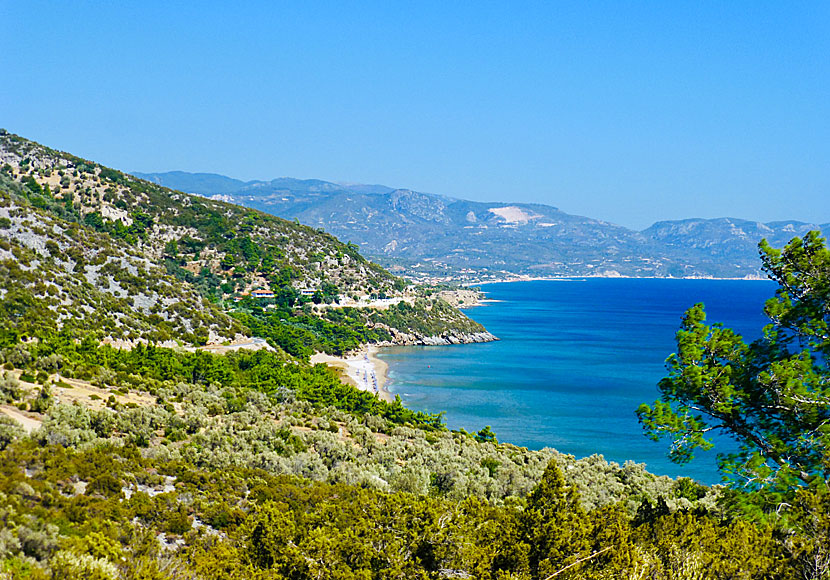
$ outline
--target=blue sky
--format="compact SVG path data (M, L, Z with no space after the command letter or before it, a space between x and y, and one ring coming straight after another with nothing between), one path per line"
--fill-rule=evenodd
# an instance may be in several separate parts
M830 222L830 3L714 2L434 2L294 2L133 2L49 2L0 0L0 71L0 126L48 145L130 171L182 170L215 172L249 180L287 176L390 185L472 199L547 203L568 211L640 228L662 219L729 216L760 220Z

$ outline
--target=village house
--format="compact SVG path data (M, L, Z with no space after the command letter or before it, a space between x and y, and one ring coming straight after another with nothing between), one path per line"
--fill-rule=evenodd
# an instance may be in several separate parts
M251 292L251 296L255 298L274 298L274 292L270 290L257 289Z

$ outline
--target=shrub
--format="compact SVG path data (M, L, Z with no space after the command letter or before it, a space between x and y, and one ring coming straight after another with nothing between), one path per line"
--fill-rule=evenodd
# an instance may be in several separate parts
M105 473L98 476L91 481L87 487L86 492L87 495L98 493L107 497L116 496L121 498L122 492L122 485L121 481L111 474Z
M43 560L50 556L58 548L58 542L59 528L53 524L49 524L39 520L34 515L26 515L24 518L24 523L18 527L18 537L22 550L24 554L39 560Z
M114 564L104 559L98 558L88 554L78 554L67 551L58 551L48 564L53 578L60 578L66 580L115 580L120 577Z
M4 450L7 446L15 440L23 436L24 432L23 428L16 421L5 415L0 414L0 451Z
M0 399L4 402L12 402L20 399L23 395L23 391L19 382L14 376L4 371L2 378L0 378Z

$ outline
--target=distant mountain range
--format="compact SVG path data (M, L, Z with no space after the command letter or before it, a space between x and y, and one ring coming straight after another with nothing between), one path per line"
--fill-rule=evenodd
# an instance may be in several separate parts
M215 174L178 172L133 174L169 188L240 204L329 231L342 240L357 243L364 254L389 267L415 277L450 277L456 280L482 280L510 275L562 276L761 277L757 246L762 237L778 247L814 228L830 232L830 224L783 221L763 223L734 218L692 219L658 222L640 232L600 220L565 213L554 207L542 204L477 202L377 185L341 184L318 180L280 179L246 182Z

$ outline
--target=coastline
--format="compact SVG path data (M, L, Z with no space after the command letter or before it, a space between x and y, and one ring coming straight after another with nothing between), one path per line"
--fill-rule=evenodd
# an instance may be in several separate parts
M755 281L769 281L768 277L755 276L737 277L716 277L694 276L681 277L663 276L638 276L618 275L612 276L592 275L572 276L561 276L539 277L522 276L471 282L465 281L459 285L463 287L469 287L489 284L521 282L538 281L583 281L589 279L645 279L668 280L708 280Z
M775 284L750 281L667 282L633 279L613 283L592 277L581 283L508 284L481 288L489 298L504 301L470 313L478 321L504 340L482 348L396 348L381 351L381 357L390 364L390 390L399 394L407 407L428 412L445 411L447 426L475 431L488 424L500 440L535 449L549 446L581 458L600 452L610 461L647 463L651 472L690 477L711 483L718 481L714 453L698 458L694 466L677 467L666 458L665 451L650 446L632 410L643 401L652 400L665 370L665 356L676 348L675 336L682 309L700 300L706 303L710 320L722 321L748 339L768 321L761 311ZM609 314L613 312L614 324L608 324Z
M323 353L316 353L309 358L312 364L322 363L339 371L343 380L361 390L372 393L382 400L391 402L395 399L386 388L388 377L388 364L377 357L379 347L371 345L347 356L339 357Z

